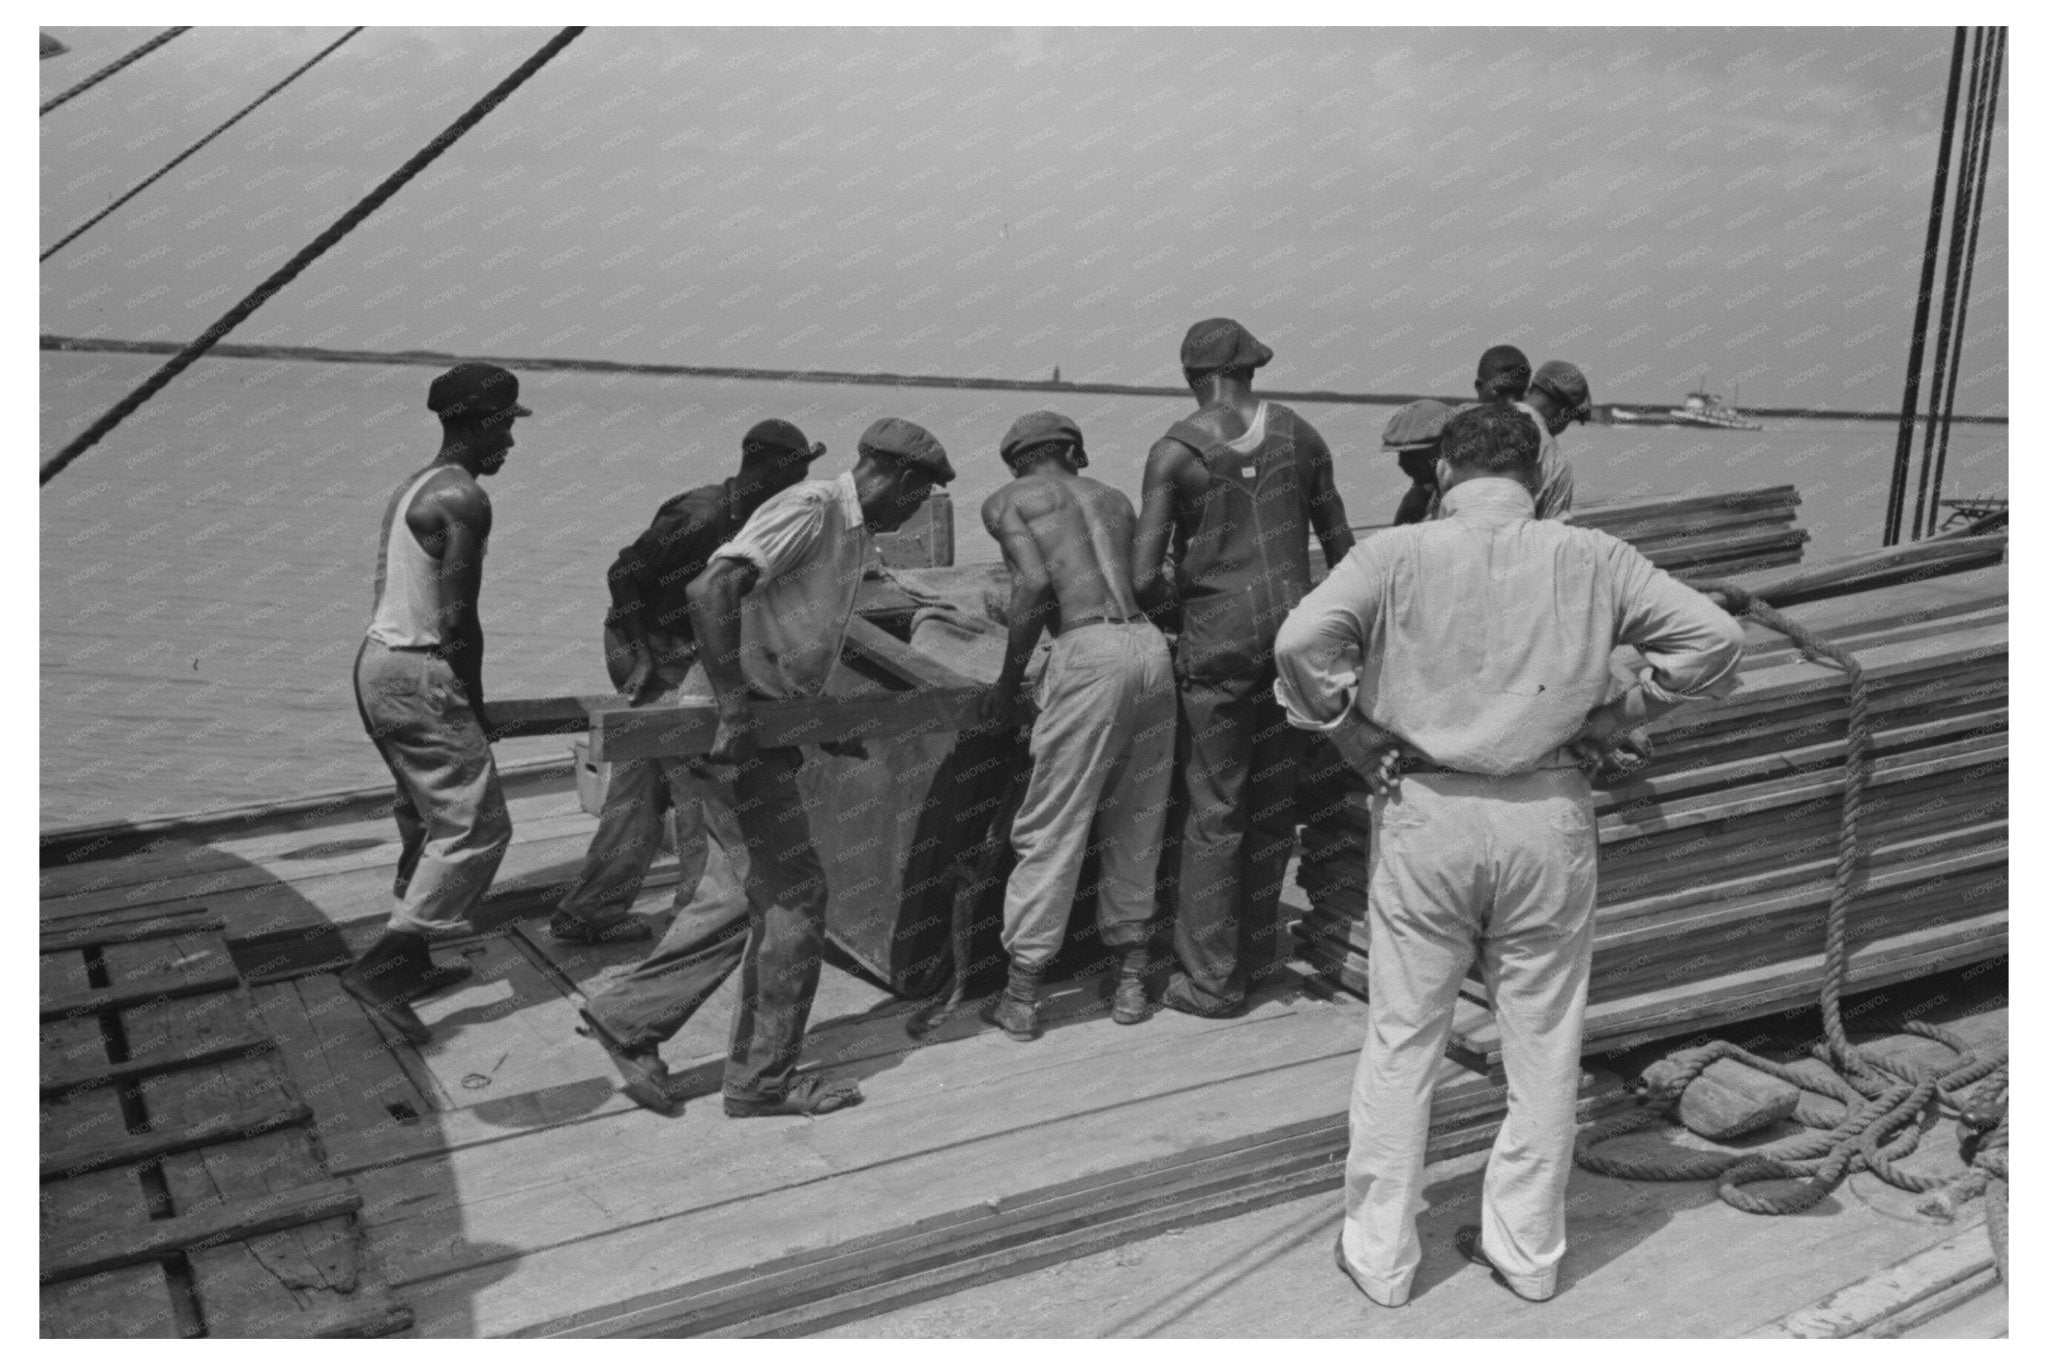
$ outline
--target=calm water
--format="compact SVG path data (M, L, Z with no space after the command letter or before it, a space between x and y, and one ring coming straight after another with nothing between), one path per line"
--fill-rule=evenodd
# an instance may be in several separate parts
M369 609L376 533L387 492L433 454L438 430L424 407L425 369L209 359L190 370L41 494L40 733L43 825L142 817L384 782L386 773L358 725L348 673ZM664 496L729 474L742 431L765 415L786 416L831 448L820 471L847 468L859 432L878 415L905 415L932 428L954 459L957 557L965 562L997 557L978 522L978 502L1006 478L995 444L1011 420L1049 395L543 373L524 380L523 398L539 415L520 424L517 450L490 487L497 515L482 599L488 694L501 697L605 689L597 641L605 600L602 572ZM1723 491L1787 482L1799 486L1810 559L1876 548L1894 431L1879 424L1787 422L1759 434L1577 427L1564 438L1582 501ZM40 454L48 456L154 367L154 357L42 354ZM1406 484L1377 443L1386 408L1311 404L1303 409L1338 453L1338 482L1353 523L1387 519ZM1060 400L1089 436L1093 474L1136 494L1145 450L1186 402L1067 394ZM1956 495L2005 492L2006 429L1969 429L1952 437L1947 490ZM504 760L562 751L565 739L503 744Z

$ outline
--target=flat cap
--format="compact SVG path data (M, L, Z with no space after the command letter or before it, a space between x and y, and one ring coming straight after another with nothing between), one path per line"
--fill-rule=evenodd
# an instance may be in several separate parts
M759 422L748 431L742 441L742 457L751 457L758 453L781 451L803 454L812 461L823 455L827 449L823 443L811 443L796 425L780 418L771 418Z
M864 433L858 445L860 454L892 457L907 465L924 471L940 484L950 483L956 475L942 445L923 427L906 419L889 417L876 420Z
M515 417L532 415L531 410L518 403L519 381L510 371L496 365L482 362L462 362L439 375L429 383L427 407L442 417L461 417L473 420L508 414Z
M1405 451L1422 449L1437 443L1453 410L1449 405L1434 399L1419 399L1397 408L1388 420L1382 436L1383 449Z
M1002 439L999 449L1005 462L1013 462L1018 454L1032 447L1051 442L1067 442L1085 449L1081 431L1076 423L1062 414L1048 410L1027 413L1016 420Z
M1545 361L1536 371L1530 387L1543 391L1561 403L1569 416L1583 420L1591 415L1589 384L1581 370L1570 362L1559 360Z
M1211 318L1195 324L1185 336L1180 353L1182 368L1195 371L1243 368L1256 369L1271 361L1274 354L1270 348L1257 341L1248 330L1235 320L1227 318Z

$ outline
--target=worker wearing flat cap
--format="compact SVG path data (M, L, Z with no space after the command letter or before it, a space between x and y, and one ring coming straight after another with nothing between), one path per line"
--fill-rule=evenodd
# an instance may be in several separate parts
M1038 1037L1038 994L1043 972L1062 944L1084 861L1091 849L1098 851L1097 916L1101 943L1119 959L1112 1018L1123 1024L1140 1023L1149 1013L1145 982L1176 725L1175 689L1166 639L1138 607L1128 568L1137 515L1125 493L1081 474L1088 461L1080 428L1062 414L1040 411L1018 418L999 448L1015 479L988 497L981 512L1012 576L1004 667L984 706L987 719L1014 721L1025 671L1043 629L1056 636L1035 693L1039 710L1030 737L1032 772L1010 835L1018 859L1006 885L1002 940L1010 961L1007 985L985 1016L1020 1042Z
M686 594L697 657L678 699L715 702L718 720L711 750L687 769L709 833L723 849L730 874L707 878L649 957L609 988L591 997L583 1018L626 1078L626 1092L645 1107L672 1114L681 1099L657 1051L738 966L744 978L724 1078L724 1110L731 1117L827 1113L860 1100L856 1083L794 1074L821 967L827 887L796 778L803 754L791 744L763 742L752 700L820 697L840 656L874 533L897 530L953 471L942 444L916 422L884 417L862 434L855 467L831 480L798 483L764 501L732 538L716 548ZM865 756L857 742L820 745L829 755Z
M1382 448L1396 453L1401 471L1411 479L1411 487L1404 493L1393 520L1393 525L1406 525L1424 520L1437 493L1437 462L1443 426L1451 414L1452 406L1435 399L1420 399L1401 406L1390 416L1382 435Z
M739 469L734 477L678 494L661 504L643 534L620 551L606 575L611 603L604 625L606 663L614 684L636 707L651 704L675 692L697 654L686 594L718 548L731 540L768 498L797 484L825 449L787 420L771 418L755 424L742 438ZM706 848L701 803L690 798L686 759L657 757L613 762L599 823L580 872L551 920L550 933L557 941L614 943L652 938L649 921L629 913L660 844L664 809L672 812L678 868L674 905L679 912L690 900L705 866Z
M1539 372L1550 388L1538 391L1526 355L1516 346L1502 344L1488 348L1480 358L1474 383L1477 403L1504 403L1527 415L1536 428L1539 444L1539 481L1535 496L1535 514L1538 520L1571 521L1575 484L1573 469L1562 454L1556 438L1572 420L1585 420L1578 409L1591 413L1583 375L1567 362L1547 361ZM1562 401L1552 391L1575 383L1579 397L1571 402L1571 414L1563 415ZM1427 517L1434 520L1444 515L1441 490L1432 495ZM1466 404L1454 410L1454 416L1478 404Z
M428 935L468 930L467 917L482 900L509 844L512 828L486 732L482 677L483 637L478 615L483 559L492 524L492 503L477 481L500 471L514 445L512 425L532 412L520 403L518 377L498 365L466 361L437 376L428 386L427 405L440 421L441 445L436 459L404 481L387 501L376 569L373 615L357 658L354 679L360 717L395 780L394 813L402 841L388 930L339 976L344 990L416 1044L430 1036L409 1002L471 975L460 960L436 967L428 953Z
M1307 541L1312 529L1333 566L1351 550L1352 542L1324 438L1292 410L1254 395L1253 376L1274 354L1233 318L1213 318L1195 324L1183 340L1180 362L1199 409L1171 426L1149 452L1133 553L1133 585L1147 609L1180 626L1174 661L1182 717L1176 742L1181 831L1165 877L1174 898L1176 971L1160 999L1169 1008L1211 1017L1240 1011L1248 988L1246 958L1277 953L1279 895L1294 840L1294 788L1303 741L1284 724L1272 695L1274 635L1311 583Z

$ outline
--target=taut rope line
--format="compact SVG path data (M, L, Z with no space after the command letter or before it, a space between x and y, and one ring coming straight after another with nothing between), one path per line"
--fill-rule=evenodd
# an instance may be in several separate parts
M39 261L45 261L181 164L262 104L283 90L300 76L362 31L362 26L357 26L317 53L211 131L185 149L170 161L73 229L40 254Z
M453 123L370 192L278 270L41 467L39 483L45 485L88 450L363 221L584 31L584 26L565 27Z
M58 95L40 105L39 118L47 114L187 31L192 26L175 26L158 34L141 45Z

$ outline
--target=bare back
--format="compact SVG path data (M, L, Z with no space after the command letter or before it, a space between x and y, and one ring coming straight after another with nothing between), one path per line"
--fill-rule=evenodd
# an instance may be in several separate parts
M1094 616L1133 617L1139 615L1130 575L1131 552L1137 517L1129 499L1121 491L1078 474L1036 472L1023 476L993 493L983 506L984 524L1002 546L1006 564L1025 584L1049 584L1062 621Z

